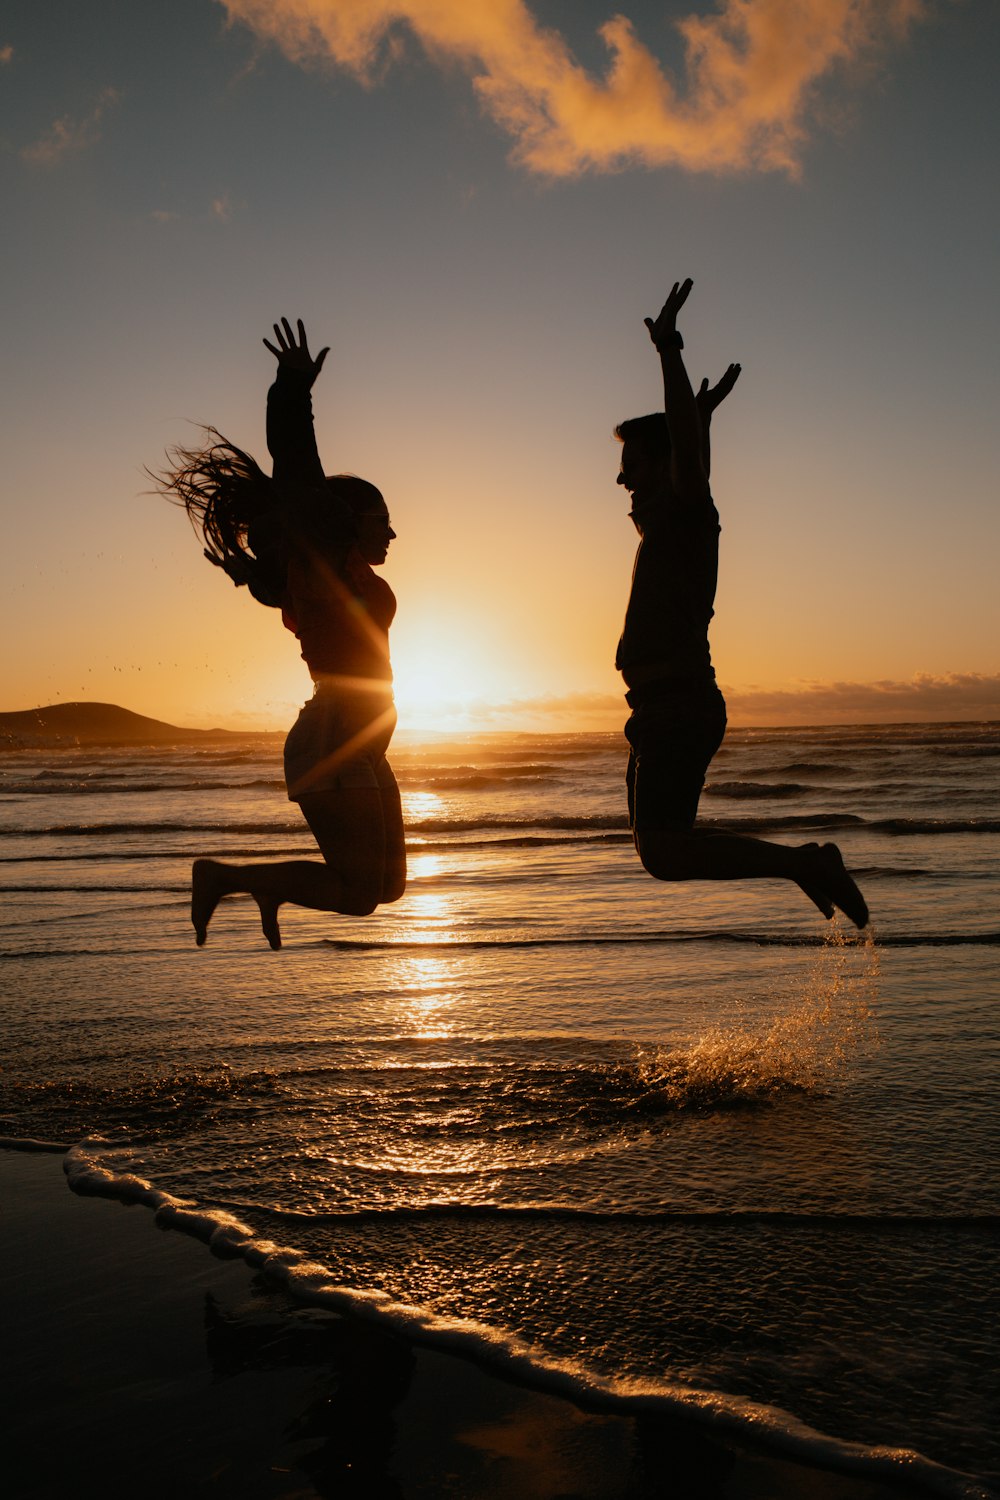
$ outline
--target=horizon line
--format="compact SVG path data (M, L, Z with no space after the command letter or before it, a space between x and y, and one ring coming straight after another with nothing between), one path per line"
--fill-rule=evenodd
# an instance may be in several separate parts
M993 713L942 712L930 717L917 711L914 716L886 718L844 709L809 718L800 716L750 720L739 714L728 723L731 730L897 728L967 724L1000 725L1000 704ZM224 718L213 723L179 723L101 700L70 699L19 709L0 711L0 734L5 719L22 719L56 710L105 708L133 718L145 720L182 733L260 736L288 734L289 721L255 726L227 724ZM531 734L556 736L621 733L621 715L616 723L604 725L594 723L560 727L505 723L465 724L444 728L399 723L396 737L437 738L477 735ZM502 715L509 721L517 718L543 720L556 718L560 710L532 707L526 702L517 708L512 707ZM579 718L609 716L618 709L579 714ZM547 700L532 700L542 706Z

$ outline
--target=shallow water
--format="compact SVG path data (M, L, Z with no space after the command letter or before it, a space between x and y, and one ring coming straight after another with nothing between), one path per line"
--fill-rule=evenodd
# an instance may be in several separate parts
M755 1401L842 1442L910 1448L948 1468L996 1480L998 1160L996 987L1000 726L968 725L732 732L715 764L701 809L710 822L788 841L835 837L868 897L875 926L864 936L824 922L795 888L775 882L679 886L654 883L638 867L624 823L620 737L505 737L399 748L394 754L409 828L411 881L404 901L364 920L284 910L281 954L262 944L252 903L234 898L218 910L206 949L194 950L185 906L189 863L196 854L304 856L309 840L280 787L280 737L205 750L14 751L1 756L4 992L0 1132L73 1145L77 1186L124 1185L127 1173L216 1222L229 1214L257 1240L300 1253L361 1307L415 1307L426 1331L476 1327L479 1337L606 1384L640 1380L645 1391L709 1393L735 1421Z

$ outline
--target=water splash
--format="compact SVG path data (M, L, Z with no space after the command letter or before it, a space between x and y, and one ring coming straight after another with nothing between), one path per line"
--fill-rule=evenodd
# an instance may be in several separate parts
M761 1104L787 1094L824 1093L841 1081L855 1059L879 1043L874 1011L879 986L879 949L871 927L861 939L850 935L835 922L831 928L793 1003L757 1022L713 1026L692 1041L677 1048L641 1049L636 1062L647 1105L681 1109L703 1109Z

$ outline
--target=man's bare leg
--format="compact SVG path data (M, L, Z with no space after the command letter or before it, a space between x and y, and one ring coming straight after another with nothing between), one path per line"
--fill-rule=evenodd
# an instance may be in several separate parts
M689 832L646 830L636 832L636 846L645 868L659 880L674 881L694 879L723 880L778 878L794 881L828 919L836 906L860 929L867 925L870 916L862 894L845 867L838 847L831 843L791 847L736 835L718 834L697 829Z

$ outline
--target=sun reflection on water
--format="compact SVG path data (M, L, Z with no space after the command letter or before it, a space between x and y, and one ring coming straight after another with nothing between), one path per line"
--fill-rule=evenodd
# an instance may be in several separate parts
M414 1037L421 1039L443 1038L451 1035L452 1029L448 1014L459 998L454 988L455 959L443 952L418 956L400 953L395 965L400 1003L400 1018ZM451 897L446 890L434 888L434 882L446 868L443 856L436 853L419 853L411 857L410 892L407 903L407 943L432 945L450 943L453 935L453 915Z
M443 814L445 810L445 803L443 798L435 792L424 790L406 790L402 795L404 822L408 825L430 817Z
M450 940L453 927L451 901L447 891L421 888L423 882L429 886L443 869L443 857L437 854L429 853L412 856L410 862L410 892L407 904L407 942L430 944Z
M451 1035L453 1029L449 1014L459 997L449 985L448 966L437 957L413 957L401 959L399 966L400 1000L400 1020L412 1037L423 1040L445 1038Z

